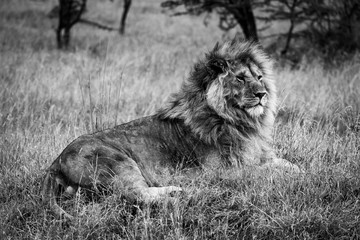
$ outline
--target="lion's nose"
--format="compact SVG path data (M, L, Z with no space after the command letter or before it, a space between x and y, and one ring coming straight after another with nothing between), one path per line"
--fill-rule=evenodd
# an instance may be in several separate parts
M266 94L266 92L256 92L258 93L253 94L261 100Z

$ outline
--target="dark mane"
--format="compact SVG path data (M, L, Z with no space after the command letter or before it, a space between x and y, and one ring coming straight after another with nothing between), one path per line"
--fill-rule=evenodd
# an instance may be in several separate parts
M275 89L271 79L271 62L256 43L240 42L227 42L222 45L218 45L200 61L194 65L189 77L183 84L179 92L172 95L168 104L159 110L156 115L159 119L172 121L176 119L184 122L185 125L191 129L192 133L207 144L210 144L218 148L223 156L227 158L231 155L236 155L236 159L243 159L244 146L253 138L257 138L264 142L270 141L270 136L274 118L275 110ZM218 75L210 68L209 63L216 61L220 63L225 59L230 58L247 58L259 65L266 75L269 90L271 104L265 110L265 114L257 119L253 118L247 114L241 112L228 106L220 113L208 105L206 98L206 90L216 77ZM222 98L222 96L217 97Z

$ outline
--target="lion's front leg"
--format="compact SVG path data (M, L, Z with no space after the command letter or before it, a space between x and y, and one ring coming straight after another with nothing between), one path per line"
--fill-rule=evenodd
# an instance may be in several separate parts
M183 191L182 188L174 186L166 186L162 187L158 186L158 184L151 181L148 172L140 167L133 159L124 157L124 161L118 164L119 165L115 168L116 174L114 177L113 183L118 190L127 197L137 199L146 203L154 202L172 194Z
M271 159L270 159L267 161L262 165L261 166L262 168L266 168L279 170L286 171L294 173L303 173L304 171L302 170L296 165L292 163L287 160L280 158L275 157Z
M164 187L150 187L141 189L141 197L144 202L149 203L159 200L164 197L169 196L174 193L178 193L183 191L182 188L174 186L168 186Z

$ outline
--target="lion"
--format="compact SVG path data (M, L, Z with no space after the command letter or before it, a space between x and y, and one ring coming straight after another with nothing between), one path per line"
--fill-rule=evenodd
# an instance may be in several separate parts
M173 193L182 192L182 188L175 186L161 186L161 176L164 171L173 173L179 170L190 169L202 169L201 166L212 164L223 167L232 167L243 168L247 166L262 167L280 167L299 172L299 167L283 159L277 158L271 145L271 137L276 111L276 91L272 73L273 63L258 43L235 39L218 44L195 64L188 78L182 85L180 91L172 95L170 101L153 115L134 120L103 131L81 136L68 145L47 170L42 188L42 200L49 204L54 214L70 219L74 218L59 206L56 200L61 194L74 194L79 187L89 189L106 188L119 189L124 196L130 196L145 202L151 202Z

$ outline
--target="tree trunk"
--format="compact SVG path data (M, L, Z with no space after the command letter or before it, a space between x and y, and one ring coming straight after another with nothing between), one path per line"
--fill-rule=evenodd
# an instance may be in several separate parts
M125 26L127 15L131 5L132 1L133 0L124 0L124 7L121 19L119 31L120 34L124 34L125 30Z
M294 26L294 21L292 18L290 21L290 26L287 36L286 43L284 48L281 52L281 55L286 55L287 52L290 46L290 40L291 42Z
M290 27L287 36L286 43L284 48L281 52L281 55L286 55L287 52L290 46L290 41L291 41L294 28L295 22L295 9L298 3L297 0L293 0L291 7L289 7L290 17Z
M228 7L227 10L231 13L232 13L234 17L237 21L242 29L243 32L247 40L251 40L258 41L258 39L256 23L252 8L251 1L252 0L237 0L235 4L234 3L235 7L233 5Z

